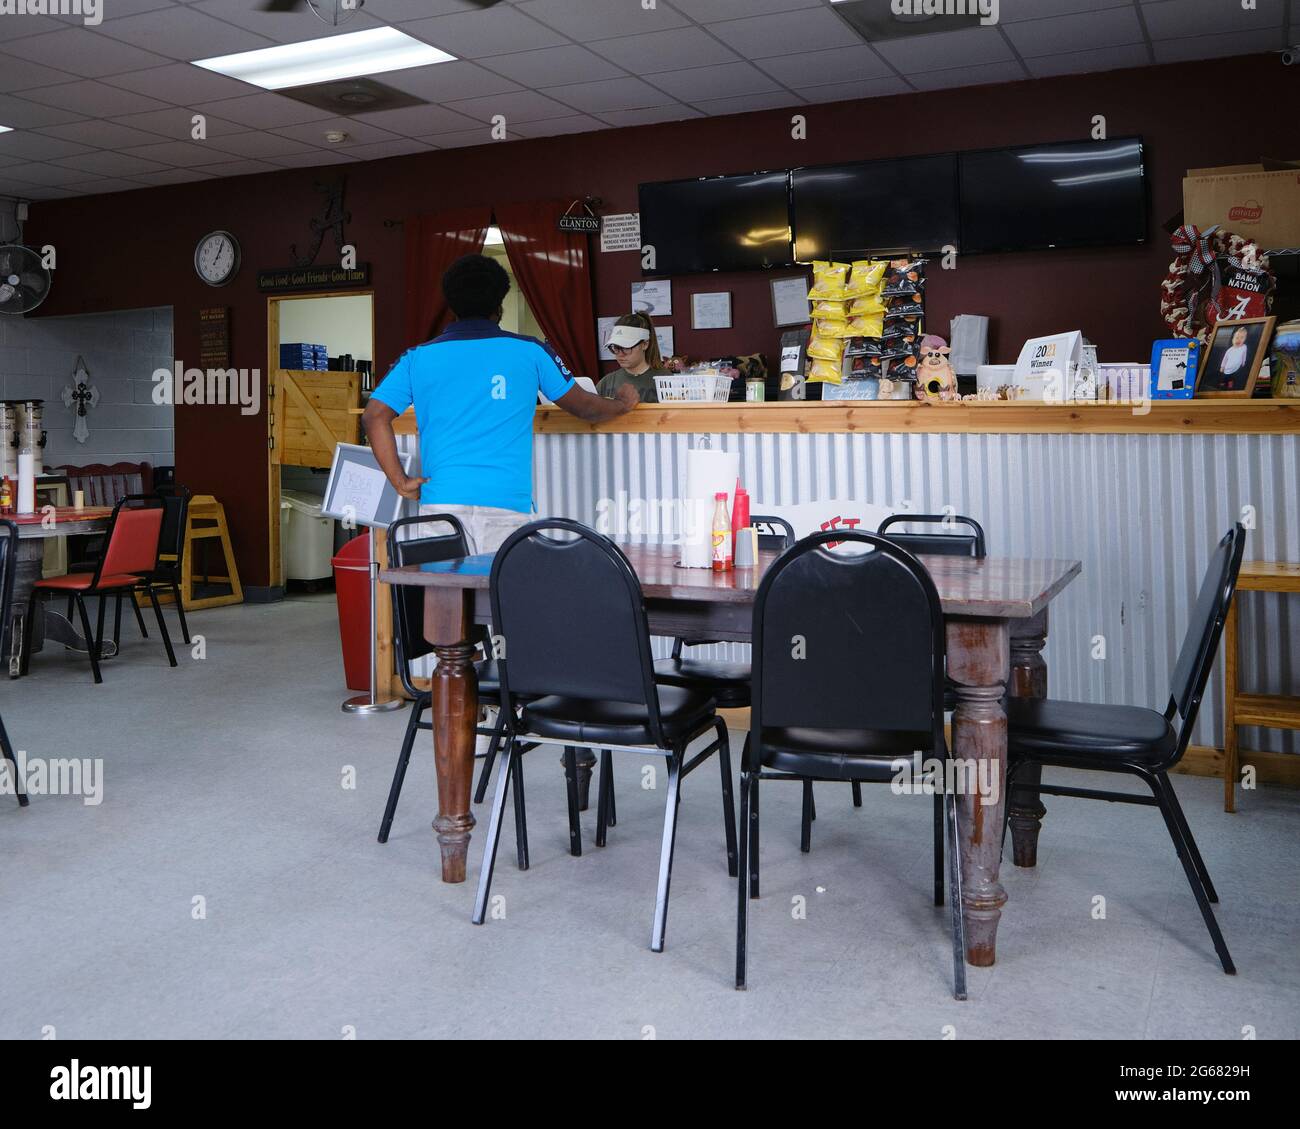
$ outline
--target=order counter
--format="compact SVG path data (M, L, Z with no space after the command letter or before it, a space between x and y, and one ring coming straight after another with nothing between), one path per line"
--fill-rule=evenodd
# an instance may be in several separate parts
M1134 406L969 401L949 404L812 402L645 404L609 424L589 425L554 407L537 410L534 494L539 514L568 517L606 529L619 540L658 540L662 534L609 525L609 514L623 513L631 502L679 498L687 449L702 444L740 453L741 473L755 512L846 499L919 513L959 512L983 523L992 555L1082 560L1083 573L1054 606L1046 650L1051 695L1165 708L1172 670L1208 552L1236 520L1248 526L1247 560L1300 561L1300 400L1198 400ZM1263 694L1293 693L1300 667L1300 634L1283 597L1254 596L1240 605L1239 683ZM1223 722L1222 669L1215 669L1186 764L1191 770L1218 774ZM1293 759L1270 754L1300 752L1296 733L1245 729L1241 748L1259 751L1259 777L1299 779ZM414 450L414 417L397 420L403 450Z

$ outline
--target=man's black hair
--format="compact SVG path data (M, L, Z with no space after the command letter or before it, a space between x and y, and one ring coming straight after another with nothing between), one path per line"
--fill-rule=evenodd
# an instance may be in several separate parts
M505 269L495 259L479 254L468 254L456 260L443 275L442 286L445 298L457 318L495 318L510 288L510 279Z

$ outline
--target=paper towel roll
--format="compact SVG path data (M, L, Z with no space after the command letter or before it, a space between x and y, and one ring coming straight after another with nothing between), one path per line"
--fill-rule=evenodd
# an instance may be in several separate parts
M681 548L681 564L686 567L699 568L710 568L712 561L712 527L713 504L706 499L687 499L683 505L683 538Z
M18 486L17 513L28 514L35 512L34 484L34 456L32 450L21 450L18 457Z
M682 562L686 567L709 568L712 562L712 517L716 504L715 495L720 492L727 494L729 510L739 474L739 453L698 447L687 452L683 498L683 529Z

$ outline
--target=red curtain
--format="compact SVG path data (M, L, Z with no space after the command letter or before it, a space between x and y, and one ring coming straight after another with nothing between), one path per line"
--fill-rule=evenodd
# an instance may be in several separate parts
M501 205L494 208L496 223L501 230L512 271L548 342L575 374L599 379L600 371L597 354L587 235L559 231L558 221L569 205L561 201L542 201Z
M406 262L405 349L428 340L443 328L451 315L441 289L441 276L452 263L462 255L482 252L491 218L491 209L487 205L410 218L405 221Z

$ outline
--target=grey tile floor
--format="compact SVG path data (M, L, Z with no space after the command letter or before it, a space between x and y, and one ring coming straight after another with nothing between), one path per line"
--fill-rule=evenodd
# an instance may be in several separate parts
M750 990L732 989L734 895L725 867L718 775L708 766L684 785L666 952L648 951L663 792L641 788L641 758L616 760L619 820L604 851L594 848L594 809L584 817L585 855L570 858L558 749L538 749L526 758L532 870L517 872L508 828L494 888L505 916L474 928L469 919L483 836L471 843L471 883L450 887L437 881L432 758L426 747L414 757L389 844L374 841L406 715L346 716L332 596L195 613L192 626L206 638L206 658L168 670L158 644L127 633L123 657L106 664L106 683L93 687L84 663L64 653L40 655L27 682L0 684L0 708L17 745L33 757L102 757L104 802L87 807L78 796L36 796L26 811L0 795L0 1037L38 1038L51 1026L59 1038L356 1037L910 1037L1151 1038L1291 1038L1300 1036L1300 793L1269 789L1246 795L1238 815L1223 814L1218 782L1179 776L1176 784L1221 894L1220 921L1241 973L1223 976L1159 817L1152 810L1050 798L1037 870L1003 869L1007 894L995 969L970 969L971 999L954 1003L944 912L929 905L929 801L868 788L864 808L853 810L848 789L820 785L812 854L798 852L798 788L773 784L764 791L763 897L751 911ZM1094 918L1094 898L1105 898L1105 919Z

